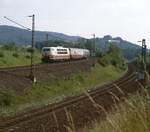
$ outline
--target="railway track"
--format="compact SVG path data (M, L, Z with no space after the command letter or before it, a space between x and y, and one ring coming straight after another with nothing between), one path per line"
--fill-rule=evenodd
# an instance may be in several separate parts
M90 59L88 60L81 60L69 62L54 63L46 64L41 64L35 65L33 71L35 76L37 80L37 82L41 83L50 81L50 79L65 78L66 78L72 74L81 71L88 71L92 65L92 60ZM14 90L18 92L18 91L20 92L25 91L23 90L29 88L32 86L32 82L29 77L30 71L30 66L21 66L17 67L5 68L0 69L0 84L1 88L8 88L8 89L13 87ZM14 83L15 82L17 83Z
M99 120L99 119L104 117L105 116L105 112L103 110L109 111L114 103L119 102L120 99L126 96L130 93L134 92L140 89L139 83L137 83L135 74L134 73L134 68L130 63L128 72L121 78L116 81L112 82L111 84L107 84L101 87L98 86L94 88L94 90L89 91L82 94L76 97L71 97L67 98L62 102L54 104L49 105L38 109L29 111L25 113L20 114L13 117L6 118L0 121L0 127L2 132L7 132L11 131L18 132L43 132L41 131L48 132L67 132L69 127L70 128L74 129L78 130L78 129L90 124L92 120ZM99 106L101 107L96 107Z
M44 67L55 66L67 64L75 64L81 62L85 62L89 60L92 60L93 59L88 59L88 60L86 59L82 60L78 60L70 61L60 62L46 63L35 64L34 63L33 68L40 68ZM7 71L5 72L9 71L24 70L30 69L30 65L26 66L18 66L14 67L0 68L0 73L2 71L4 72Z

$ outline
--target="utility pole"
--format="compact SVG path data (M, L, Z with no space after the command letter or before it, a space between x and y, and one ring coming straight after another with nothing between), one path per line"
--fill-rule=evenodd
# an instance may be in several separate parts
M48 41L49 37L48 39L49 36L47 32L46 37L46 42L48 42Z
M142 54L141 52L143 63L147 64L145 63L147 63L146 60L146 50L147 52L146 40L144 39L142 39Z
M45 45L48 46L48 41L49 37L48 39L49 36L47 32L46 37Z
M142 61L143 65L145 63L146 65L147 61L146 63L146 54L147 50L146 41L145 39L142 39L142 41L137 41L142 43L142 49L141 53Z
M95 34L93 34L93 58L94 62L93 60L93 66L95 66L95 62L96 52L96 45L95 38Z
M146 55L147 48L146 44L146 40L144 39L142 39L142 54L141 52L142 56L142 61L144 74L145 84L147 79L146 66L147 66Z
M36 79L33 72L33 62L34 48L34 42L35 44L34 39L35 25L35 15L33 14L32 16L28 16L28 17L32 17L32 29L29 28L11 19L5 16L4 17L4 18L13 23L27 30L28 31L32 31L32 39L31 54L31 60L30 69L29 78L34 82L36 82Z
M145 85L147 81L147 79L146 66L147 66L146 55L147 50L146 41L145 39L142 39L142 41L138 41L138 42L142 42L142 52L141 50L142 63L141 62L142 68L141 66L142 70L141 77L139 78L142 78L144 80L143 83Z
M34 14L30 16L28 16L32 18L32 39L31 52L31 59L30 68L30 72L29 76L32 81L35 82L36 82L36 79L34 75L33 61L34 54L35 40L34 42L35 32L35 15Z

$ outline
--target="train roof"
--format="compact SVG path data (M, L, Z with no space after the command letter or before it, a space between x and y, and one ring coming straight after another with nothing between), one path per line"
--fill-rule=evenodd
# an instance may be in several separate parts
M76 48L69 48L72 49L83 50L88 50L88 49Z
M90 51L88 49L76 48L68 48L61 46L58 46L54 47L44 47L41 49L51 48L58 49L56 48L69 49L77 50L81 50Z
M60 46L56 46L58 47L43 47L43 49L46 48L61 48L65 49L67 48Z

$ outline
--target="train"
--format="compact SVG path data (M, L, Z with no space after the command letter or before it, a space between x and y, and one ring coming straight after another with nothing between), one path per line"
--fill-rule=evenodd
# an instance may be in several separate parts
M67 48L60 46L56 46L58 47L43 47L42 50L42 61L59 61L72 60L87 59L90 55L90 51L88 49L72 48Z

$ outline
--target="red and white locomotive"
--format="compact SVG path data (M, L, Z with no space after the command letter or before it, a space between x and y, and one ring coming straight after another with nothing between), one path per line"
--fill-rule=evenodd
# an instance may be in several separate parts
M86 49L72 48L67 48L59 46L57 47L43 47L42 50L42 60L49 61L56 61L69 60L84 59L88 58L90 55L90 51Z

